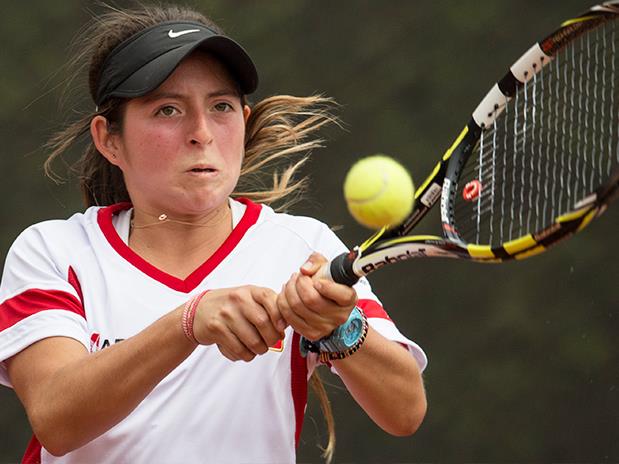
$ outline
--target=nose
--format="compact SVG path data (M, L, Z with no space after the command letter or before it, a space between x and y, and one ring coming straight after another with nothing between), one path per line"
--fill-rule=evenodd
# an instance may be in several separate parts
M211 132L207 115L202 112L197 112L192 120L192 122L189 133L189 138L190 144L195 145L205 145L209 144L212 140L212 132Z

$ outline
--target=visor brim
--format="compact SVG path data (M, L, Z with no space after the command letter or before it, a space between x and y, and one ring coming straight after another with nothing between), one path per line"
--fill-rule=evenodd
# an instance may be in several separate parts
M224 36L211 36L166 52L147 63L132 74L106 96L113 97L131 98L143 96L160 86L176 69L182 60L198 49L211 53L225 65L233 77L238 83L242 94L252 94L258 87L258 75L252 60L242 47L232 40Z

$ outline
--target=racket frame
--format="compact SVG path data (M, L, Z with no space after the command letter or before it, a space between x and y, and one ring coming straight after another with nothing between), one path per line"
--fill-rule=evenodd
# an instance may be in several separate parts
M615 166L606 182L577 202L572 210L557 217L546 227L536 232L524 235L495 247L466 243L458 234L452 218L460 173L471 155L485 128L491 126L517 92L545 66L551 62L555 54L580 35L619 15L619 0L595 6L579 16L564 22L558 29L534 45L513 64L503 78L496 83L481 101L473 113L471 119L415 193L415 204L412 212L400 225L392 229L382 228L360 245L349 252L339 255L319 272L322 276L351 286L360 278L388 264L420 257L440 257L464 259L485 263L498 263L514 259L519 260L542 253L551 246L581 231L595 218L602 214L619 192L619 167ZM428 235L409 236L410 232L439 200L443 237Z

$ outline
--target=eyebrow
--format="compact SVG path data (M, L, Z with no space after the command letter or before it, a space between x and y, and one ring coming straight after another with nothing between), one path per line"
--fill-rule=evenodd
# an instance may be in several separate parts
M172 99L185 99L186 95L178 93L172 92L158 92L156 91L144 96L145 100L149 102L161 99L169 98ZM222 89L211 92L207 94L207 98L212 98L224 96L235 97L241 97L240 93L230 89Z

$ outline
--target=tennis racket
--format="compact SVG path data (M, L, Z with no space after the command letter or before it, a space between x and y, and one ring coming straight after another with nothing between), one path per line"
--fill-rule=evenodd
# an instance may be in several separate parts
M320 275L351 286L360 278L386 265L413 258L430 257L460 258L479 262L494 263L534 256L580 231L605 211L619 189L619 2L605 2L570 20L526 51L491 89L472 113L472 118L415 193L415 205L410 215L396 228L379 230L361 245L335 258L321 269ZM438 202L443 235L408 235Z

